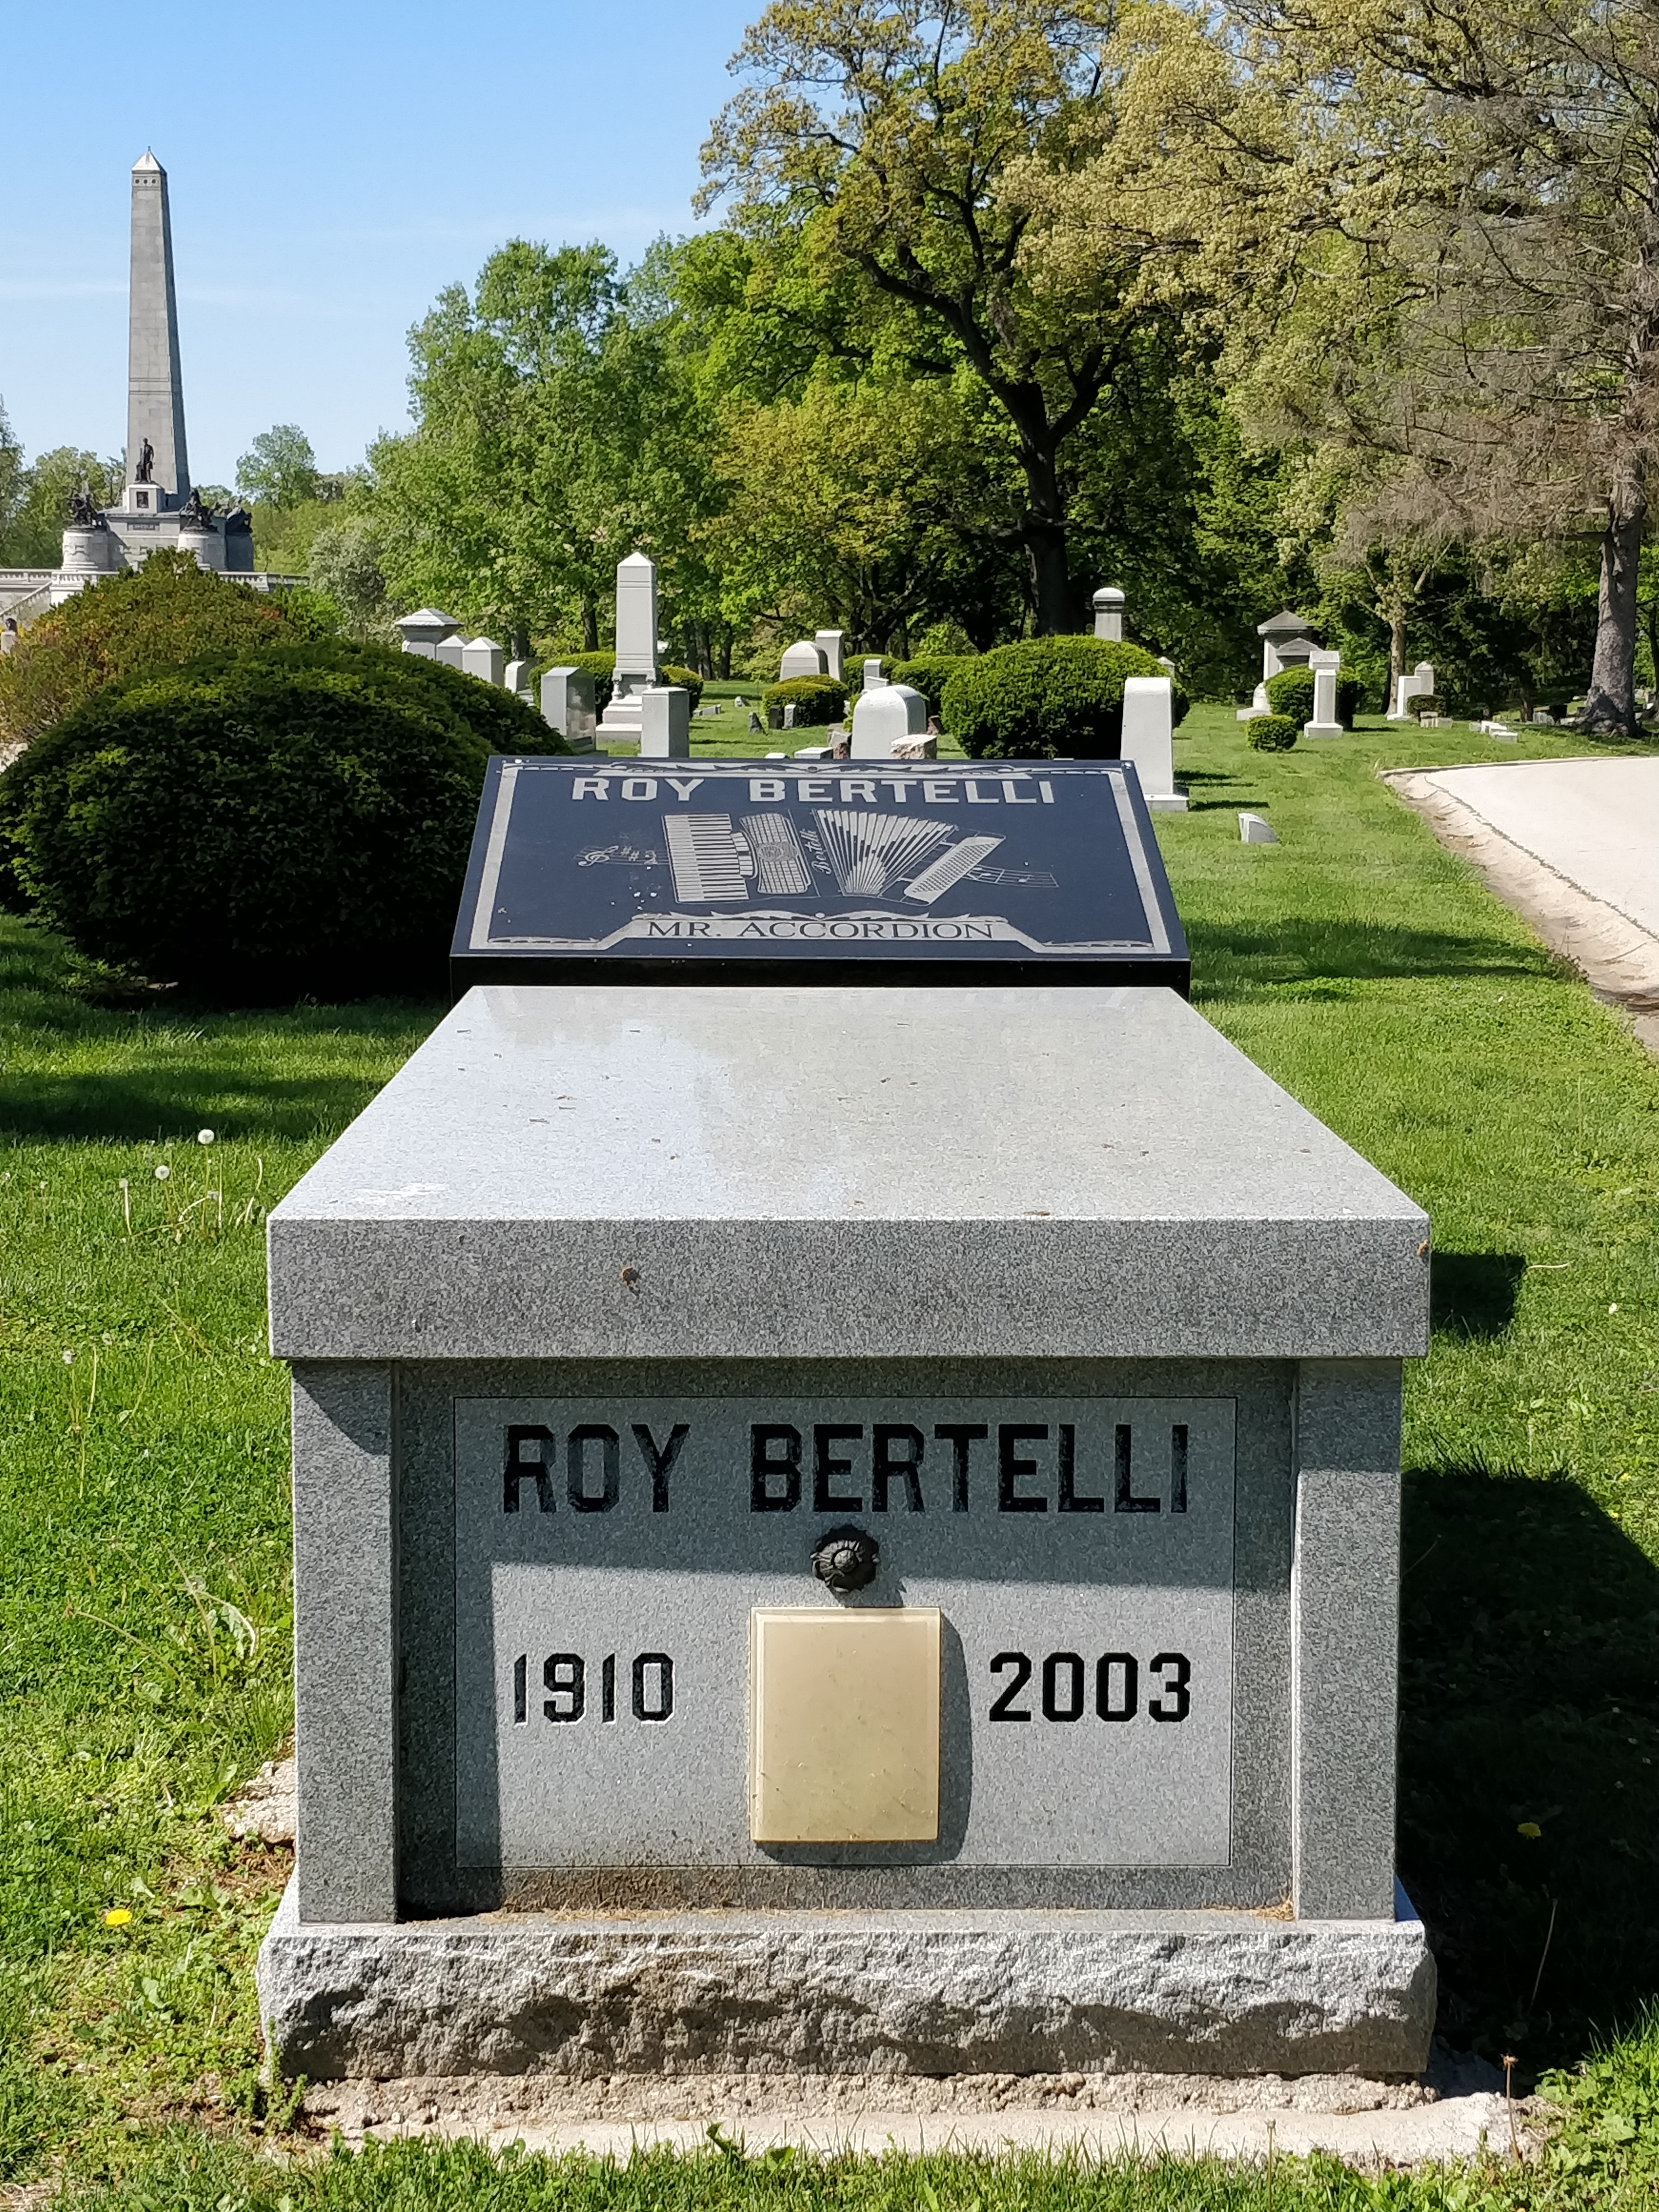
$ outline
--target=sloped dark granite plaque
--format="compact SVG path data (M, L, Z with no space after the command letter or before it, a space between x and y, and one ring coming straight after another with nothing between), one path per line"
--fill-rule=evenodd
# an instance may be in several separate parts
M478 981L547 981L1010 982L1026 978L1188 987L1188 951L1133 766L1121 762L900 763L670 762L496 757L489 765L451 957L457 993Z

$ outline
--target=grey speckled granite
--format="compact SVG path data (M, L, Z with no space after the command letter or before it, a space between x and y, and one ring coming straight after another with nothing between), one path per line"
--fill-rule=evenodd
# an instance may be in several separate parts
M272 1349L295 1359L748 1357L1401 1358L1427 1349L1427 1219L1412 1202L1265 1076L1173 993L1139 989L517 988L476 988L271 1214L270 1233Z
M1412 2075L1427 2063L1437 1978L1422 1927L1402 1895L1395 1921L1286 1923L1245 1914L1102 1912L678 1914L642 1918L507 1917L383 1926L299 1926L289 1894L260 1952L258 1984L268 2039L284 2075L316 2080L481 2074L906 2074L1114 2072Z

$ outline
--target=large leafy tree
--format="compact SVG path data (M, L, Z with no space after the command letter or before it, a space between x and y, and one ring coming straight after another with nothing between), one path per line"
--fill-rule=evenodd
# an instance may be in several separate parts
M264 501L281 508L293 508L318 496L320 481L314 453L308 438L297 424L278 424L254 437L250 448L237 462L237 489L247 501Z
M640 547L668 563L686 542L708 472L695 391L677 367L661 326L661 304L644 284L642 303L633 303L611 252L599 246L556 250L515 240L489 258L471 295L453 287L411 336L414 433L380 441L371 451L371 505L380 527L380 558L392 592L406 600L430 599L469 621L519 636L561 629L575 616L590 646L613 596L617 562Z
M783 240L830 281L845 271L899 317L889 349L908 347L913 370L947 376L965 366L1006 422L1024 496L1013 526L1027 562L1035 627L1046 633L1075 628L1082 612L1068 558L1067 446L1101 409L1110 408L1128 365L1174 323L1177 302L1170 255L1151 264L1142 240L1118 228L1084 264L1052 264L1044 255L1042 179L1069 175L1121 127L1123 77L1107 65L1116 0L772 0L732 64L748 82L716 120L704 153L705 204L729 194L734 226L763 246Z
M1138 18L1126 63L1146 131L1133 172L1109 160L1079 171L1067 207L1074 244L1104 215L1144 227L1178 255L1198 252L1231 305L1226 366L1242 407L1268 434L1363 455L1346 527L1384 549L1395 584L1427 590L1424 544L1592 541L1600 554L1600 603L1587 714L1592 727L1633 729L1638 568L1659 421L1659 18L1646 0L1230 0L1217 37L1195 18L1151 7Z
M976 434L971 414L948 385L822 377L811 380L798 396L768 404L728 402L720 449L726 504L706 528L731 618L741 627L760 616L777 623L798 608L808 628L833 621L846 629L854 649L907 653L914 632L932 619L953 618L986 647L1021 609L984 526L987 510L1007 501L1008 456Z

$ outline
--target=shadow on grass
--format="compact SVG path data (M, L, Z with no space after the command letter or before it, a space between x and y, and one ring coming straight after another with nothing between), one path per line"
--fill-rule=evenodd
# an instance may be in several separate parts
M1499 937L1286 914L1269 927L1188 921L1186 927L1195 965L1211 994L1223 989L1237 970L1246 969L1254 983L1318 978L1374 980L1395 977L1494 975L1548 977L1560 972L1550 954Z
M1565 1475L1530 1478L1468 1467L1409 1472L1405 1484L1400 1861L1406 1886L1427 1920L1441 1969L1441 2033L1492 2059L1512 2051L1528 2071L1577 2057L1595 2028L1611 2029L1659 1993L1659 1572L1613 1519Z
M1522 1255L1512 1254L1468 1254L1435 1249L1431 1259L1431 1327L1434 1330L1478 1339L1492 1339L1502 1334L1512 1320L1527 1262Z
M342 1006L302 1005L233 1011L189 1002L171 993L138 1011L100 1006L66 988L72 965L63 941L8 916L0 916L0 1142L173 1140L204 1124L233 1139L304 1139L340 1128L362 1109L384 1080L387 1061L411 1049L444 1011L441 1001L383 998ZM28 1056L46 1064L23 1068L8 1036L26 1042Z

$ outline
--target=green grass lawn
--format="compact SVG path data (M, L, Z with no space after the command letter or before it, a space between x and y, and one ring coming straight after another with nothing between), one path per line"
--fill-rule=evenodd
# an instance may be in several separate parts
M252 2206L605 2203L885 2206L952 2212L1014 2203L1259 2204L1263 2178L1192 2166L1055 2179L1021 2165L656 2160L610 2179L592 2165L494 2166L418 2150L289 2171L249 2161L264 2109L249 1966L286 1869L283 1855L229 1844L214 1803L283 1742L289 1718L285 1376L263 1352L263 1213L426 1032L439 1008L397 1003L242 1014L103 1011L73 994L55 941L0 921L0 2179L68 2161L86 2181L120 2170L122 2203ZM1443 2030L1457 2046L1518 2054L1526 2077L1627 2034L1584 2089L1589 2115L1547 2183L1487 2177L1464 2194L1601 2196L1612 2172L1646 2196L1659 2118L1659 2034L1632 2032L1659 1985L1659 1067L1375 779L1374 767L1582 751L1553 732L1501 746L1462 731L1383 728L1280 755L1252 754L1230 709L1197 708L1176 748L1194 808L1158 825L1194 951L1194 1000L1231 1038L1432 1212L1437 1253L1434 1351L1409 1376L1401 1863L1443 1961ZM1334 2204L1389 2190L1315 2166L1285 2170L1267 2190ZM1273 820L1279 847L1242 847L1234 813L1248 805Z

